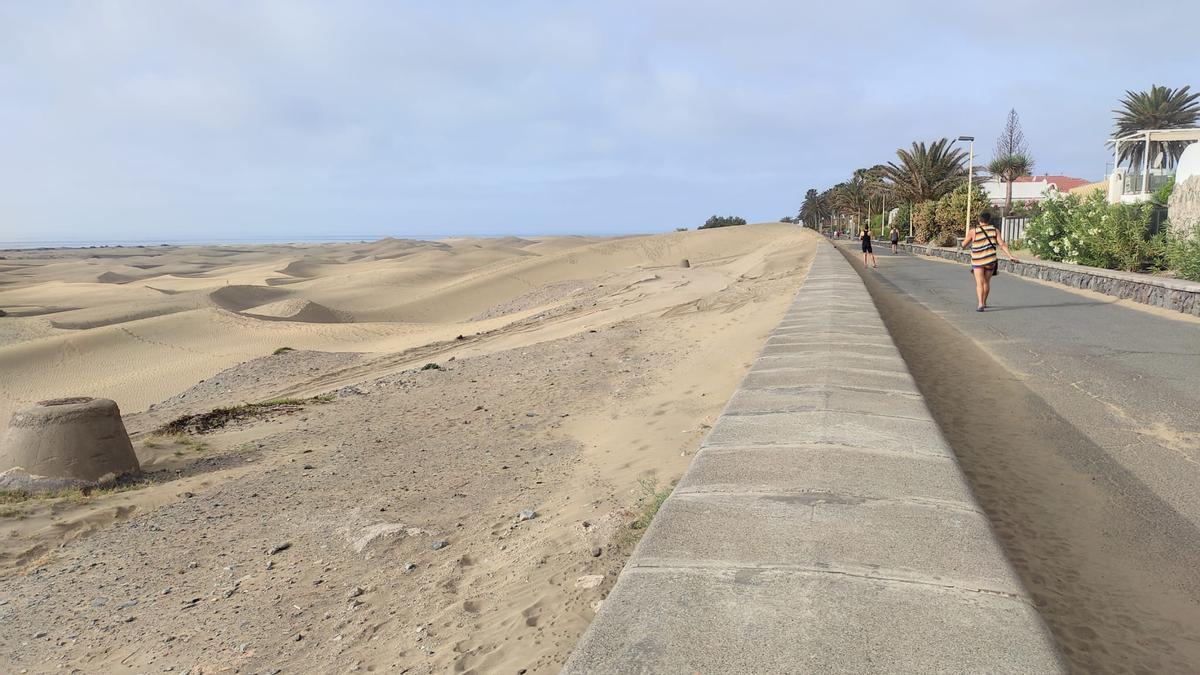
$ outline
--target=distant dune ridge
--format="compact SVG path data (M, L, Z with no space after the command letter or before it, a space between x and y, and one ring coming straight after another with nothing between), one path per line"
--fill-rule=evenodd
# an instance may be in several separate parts
M652 298L639 297L641 303L662 303L664 311L769 264L771 250L805 235L789 224L764 224L741 228L628 237L454 238L436 242L387 238L369 243L219 247L169 247L11 252L0 271L0 307L10 313L0 323L0 415L7 417L13 406L56 396L81 394L113 398L126 410L137 411L184 389L213 372L285 345L314 350L389 353L462 334L493 330L573 298L609 299L608 311L619 318L625 297L608 295L654 270L671 270L656 280ZM694 266L686 279L676 279L678 262L686 257Z

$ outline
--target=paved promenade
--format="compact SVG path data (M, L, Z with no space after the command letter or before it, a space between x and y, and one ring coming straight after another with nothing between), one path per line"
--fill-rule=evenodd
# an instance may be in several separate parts
M880 282L927 308L980 345L1092 445L1075 447L1060 443L1063 452L1074 452L1073 463L1089 466L1127 507L1149 522L1164 524L1164 510L1187 520L1191 526L1173 531L1172 538L1187 540L1200 552L1200 369L1200 321L1163 310L1144 309L1109 298L1002 273L994 280L989 312L974 313L974 287L965 266L906 254L894 256L881 251L878 255L879 268L872 272Z
M821 244L804 287L721 416L673 495L667 500L565 668L566 673L985 672L1059 672L1062 664L1044 625L998 545L856 272L829 244Z
M990 312L975 313L972 281L965 266L939 260L880 252L878 269L863 270L866 282L942 430L953 445L963 469L1062 650L1077 672L1197 672L1200 662L1200 494L1200 338L1200 323L1194 318L1006 274L994 280ZM845 246L859 267L857 246Z

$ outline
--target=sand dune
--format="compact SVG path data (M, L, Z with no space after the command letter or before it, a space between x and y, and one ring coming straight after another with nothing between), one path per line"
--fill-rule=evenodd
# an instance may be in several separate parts
M794 225L764 224L720 230L618 238L585 237L413 240L302 246L123 249L20 252L0 278L0 309L24 311L0 318L0 417L25 402L70 395L106 396L119 402L148 482L126 492L20 502L0 516L0 567L9 639L0 638L0 661L31 672L294 671L557 673L636 542L631 526L651 484L665 485L679 475L802 282L819 237ZM205 434L161 435L154 430L178 416L246 402L327 395ZM120 284L96 282L108 273L154 275ZM523 508L537 511L530 521L515 517ZM147 258L160 266L131 273Z
M328 351L392 354L433 342L520 326L519 331L495 341L494 349L562 336L646 312L663 312L692 303L747 274L770 274L770 253L803 243L807 234L790 225L767 224L737 228L618 238L579 237L418 240L386 239L378 242L300 246L126 248L94 251L31 251L10 253L0 274L0 307L11 315L0 319L0 416L6 417L14 406L54 396L97 395L115 398L125 411L141 410L224 368L285 346ZM529 327L530 318L550 313L557 318ZM677 266L687 257L690 269Z
M217 306L227 310L236 312L278 301L291 295L286 291L264 286L242 285L230 285L209 293L208 297Z
M269 320L290 321L314 323L344 323L353 321L353 316L348 313L333 309L309 300L299 299L290 299L255 307L241 314L247 316Z
M308 258L290 262L281 269L277 270L280 274L296 277L310 278L312 277L323 276L330 266L344 264L340 261L324 259L306 259Z

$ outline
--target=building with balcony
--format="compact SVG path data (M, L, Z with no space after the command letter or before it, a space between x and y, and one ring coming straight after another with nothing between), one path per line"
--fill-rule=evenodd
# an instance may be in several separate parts
M1175 174L1176 168L1163 149L1175 144L1188 144L1200 141L1200 128L1142 130L1124 137L1109 139L1108 144L1113 146L1114 156L1114 170L1108 177L1108 202L1113 203L1136 203L1149 201L1154 192L1166 185ZM1144 144L1140 165L1120 166L1121 152L1129 144Z

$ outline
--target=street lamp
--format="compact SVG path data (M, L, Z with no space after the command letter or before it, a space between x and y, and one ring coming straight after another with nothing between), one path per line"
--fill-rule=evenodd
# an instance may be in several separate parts
M957 141L964 141L970 143L968 170L967 208L966 211L966 223L964 233L970 229L971 203L973 183L973 144L975 140L973 136L958 136Z

